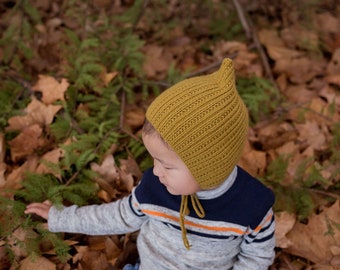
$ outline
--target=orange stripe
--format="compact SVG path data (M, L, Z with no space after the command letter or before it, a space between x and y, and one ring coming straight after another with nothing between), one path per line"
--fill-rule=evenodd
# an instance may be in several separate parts
M203 225L188 221L185 220L185 224L188 225L199 228L215 231L225 231L225 232L229 231L234 232L241 235L245 233L246 232L240 229L223 227L218 227ZM145 210L145 209L141 211L147 214L155 216L163 217L174 221L179 222L179 218L169 215L163 213L150 210Z
M254 232L257 232L261 230L264 226L264 223L265 224L269 221L270 221L273 215L272 213L271 215L269 215L263 223L263 224L262 224L258 226L254 229Z

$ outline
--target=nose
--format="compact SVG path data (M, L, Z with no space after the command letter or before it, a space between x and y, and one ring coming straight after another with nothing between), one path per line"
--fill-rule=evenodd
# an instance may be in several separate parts
M159 178L161 175L161 170L160 166L156 160L154 160L154 166L153 171L154 175L158 176Z

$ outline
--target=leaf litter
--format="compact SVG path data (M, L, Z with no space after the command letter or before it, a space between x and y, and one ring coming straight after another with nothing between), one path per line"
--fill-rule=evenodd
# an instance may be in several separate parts
M254 20L258 19L257 26L259 40L266 51L279 92L285 97L285 103L271 117L261 120L249 129L248 140L240 165L244 166L251 174L260 177L264 176L269 164L283 155L290 155L285 177L281 184L288 186L294 185L301 163L305 165L300 181L318 181L308 179L307 172L320 167L321 175L326 181L322 183L325 194L315 194L319 200L323 201L323 195L333 197L333 203L324 202L306 219L301 221L298 217L282 207L276 212L276 222L277 258L271 269L340 269L340 209L338 192L326 190L340 180L339 172L340 160L331 163L322 155L329 156L329 146L336 134L332 134L333 125L340 122L340 19L331 12L311 12L311 28L302 27L297 14L298 6L283 5L280 10L275 4L264 0L251 4ZM63 156L63 151L56 146L50 147L50 141L43 136L43 132L53 121L55 116L62 107L59 102L64 101L69 84L64 78L58 80L48 75L46 71L54 71L59 61L58 50L50 55L46 53L48 46L55 46L63 36L59 30L62 23L68 24L72 28L78 27L77 23L54 17L60 7L55 3L45 24L37 24L37 29L44 37L39 46L46 59L40 63L34 60L27 64L37 71L44 70L44 74L37 73L38 79L32 88L33 93L30 102L22 114L9 119L6 131L17 131L17 136L6 142L4 134L0 134L0 194L10 198L13 194L7 190L20 189L23 176L26 172L51 173L60 178L58 171L53 171L46 163L57 163ZM258 53L249 48L249 44L237 41L221 40L211 45L212 56L202 55L199 50L201 44L183 30L181 26L177 26L169 35L169 44L158 44L152 40L144 45L143 49L145 56L144 71L149 79L160 80L165 78L171 62L176 58L178 68L183 71L196 70L220 60L227 55L233 55L237 74L263 76L264 72ZM82 242L67 240L74 249L72 264L79 266L75 269L119 269L132 253L136 257L135 234L122 236L87 237L87 241ZM110 202L131 191L141 173L138 163L131 157L116 164L114 157L116 146L110 151L100 164L91 163L91 169L99 174L96 181L100 188L98 195L103 202ZM61 264L52 255L30 258L19 248L15 251L22 260L17 263L21 269L72 269L69 263ZM125 123L132 131L144 121L144 110L137 106L126 111ZM11 267L0 240L0 269L14 269L15 265ZM99 9L111 7L110 1L95 0L94 5ZM118 75L113 71L102 75L103 82L107 84ZM47 7L45 1L37 1L36 6L48 17ZM260 18L265 6L268 16L282 17L269 24L268 17ZM18 230L13 233L13 238L25 239L25 233ZM330 57L324 57L318 50L321 44L325 47ZM141 31L149 31L148 25L141 20L139 26ZM8 144L10 156L6 155L5 143ZM171 6L168 12L175 12L176 6ZM41 99L36 98L37 93L41 93ZM0 55L4 54L0 47ZM336 10L340 9L338 4Z

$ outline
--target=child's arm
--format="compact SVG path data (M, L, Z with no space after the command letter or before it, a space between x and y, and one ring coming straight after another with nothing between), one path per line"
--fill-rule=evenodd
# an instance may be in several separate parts
M138 205L135 203L131 203L132 197L131 195L116 201L105 204L79 207L75 205L68 207L57 208L52 206L50 202L46 201L42 203L33 203L27 206L25 213L28 214L36 214L48 220L48 229L53 232L61 232L80 233L94 235L118 234L132 232L138 230L145 219L145 215L137 213L138 209L134 209L134 205Z
M25 214L35 214L47 220L49 212L52 206L51 202L47 201L46 201L42 203L34 203L30 204L26 207Z

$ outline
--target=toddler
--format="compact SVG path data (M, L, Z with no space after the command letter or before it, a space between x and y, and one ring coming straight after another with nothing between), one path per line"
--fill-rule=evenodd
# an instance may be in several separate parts
M136 266L127 265L124 269L154 270L172 269L176 270L193 269L202 269L265 270L273 263L275 242L274 235L275 224L273 211L274 197L273 192L237 165L246 139L248 126L248 112L236 89L233 66L231 59L224 59L219 70L211 74L188 79L176 84L165 91L154 100L147 110L145 123L142 132L143 143L155 162L153 168L146 170L138 185L129 196L111 203L81 207L75 206L66 207L60 210L47 203L34 203L27 206L25 214L34 213L47 219L49 231L57 232L82 233L92 235L124 234L139 230L137 244L140 260Z

